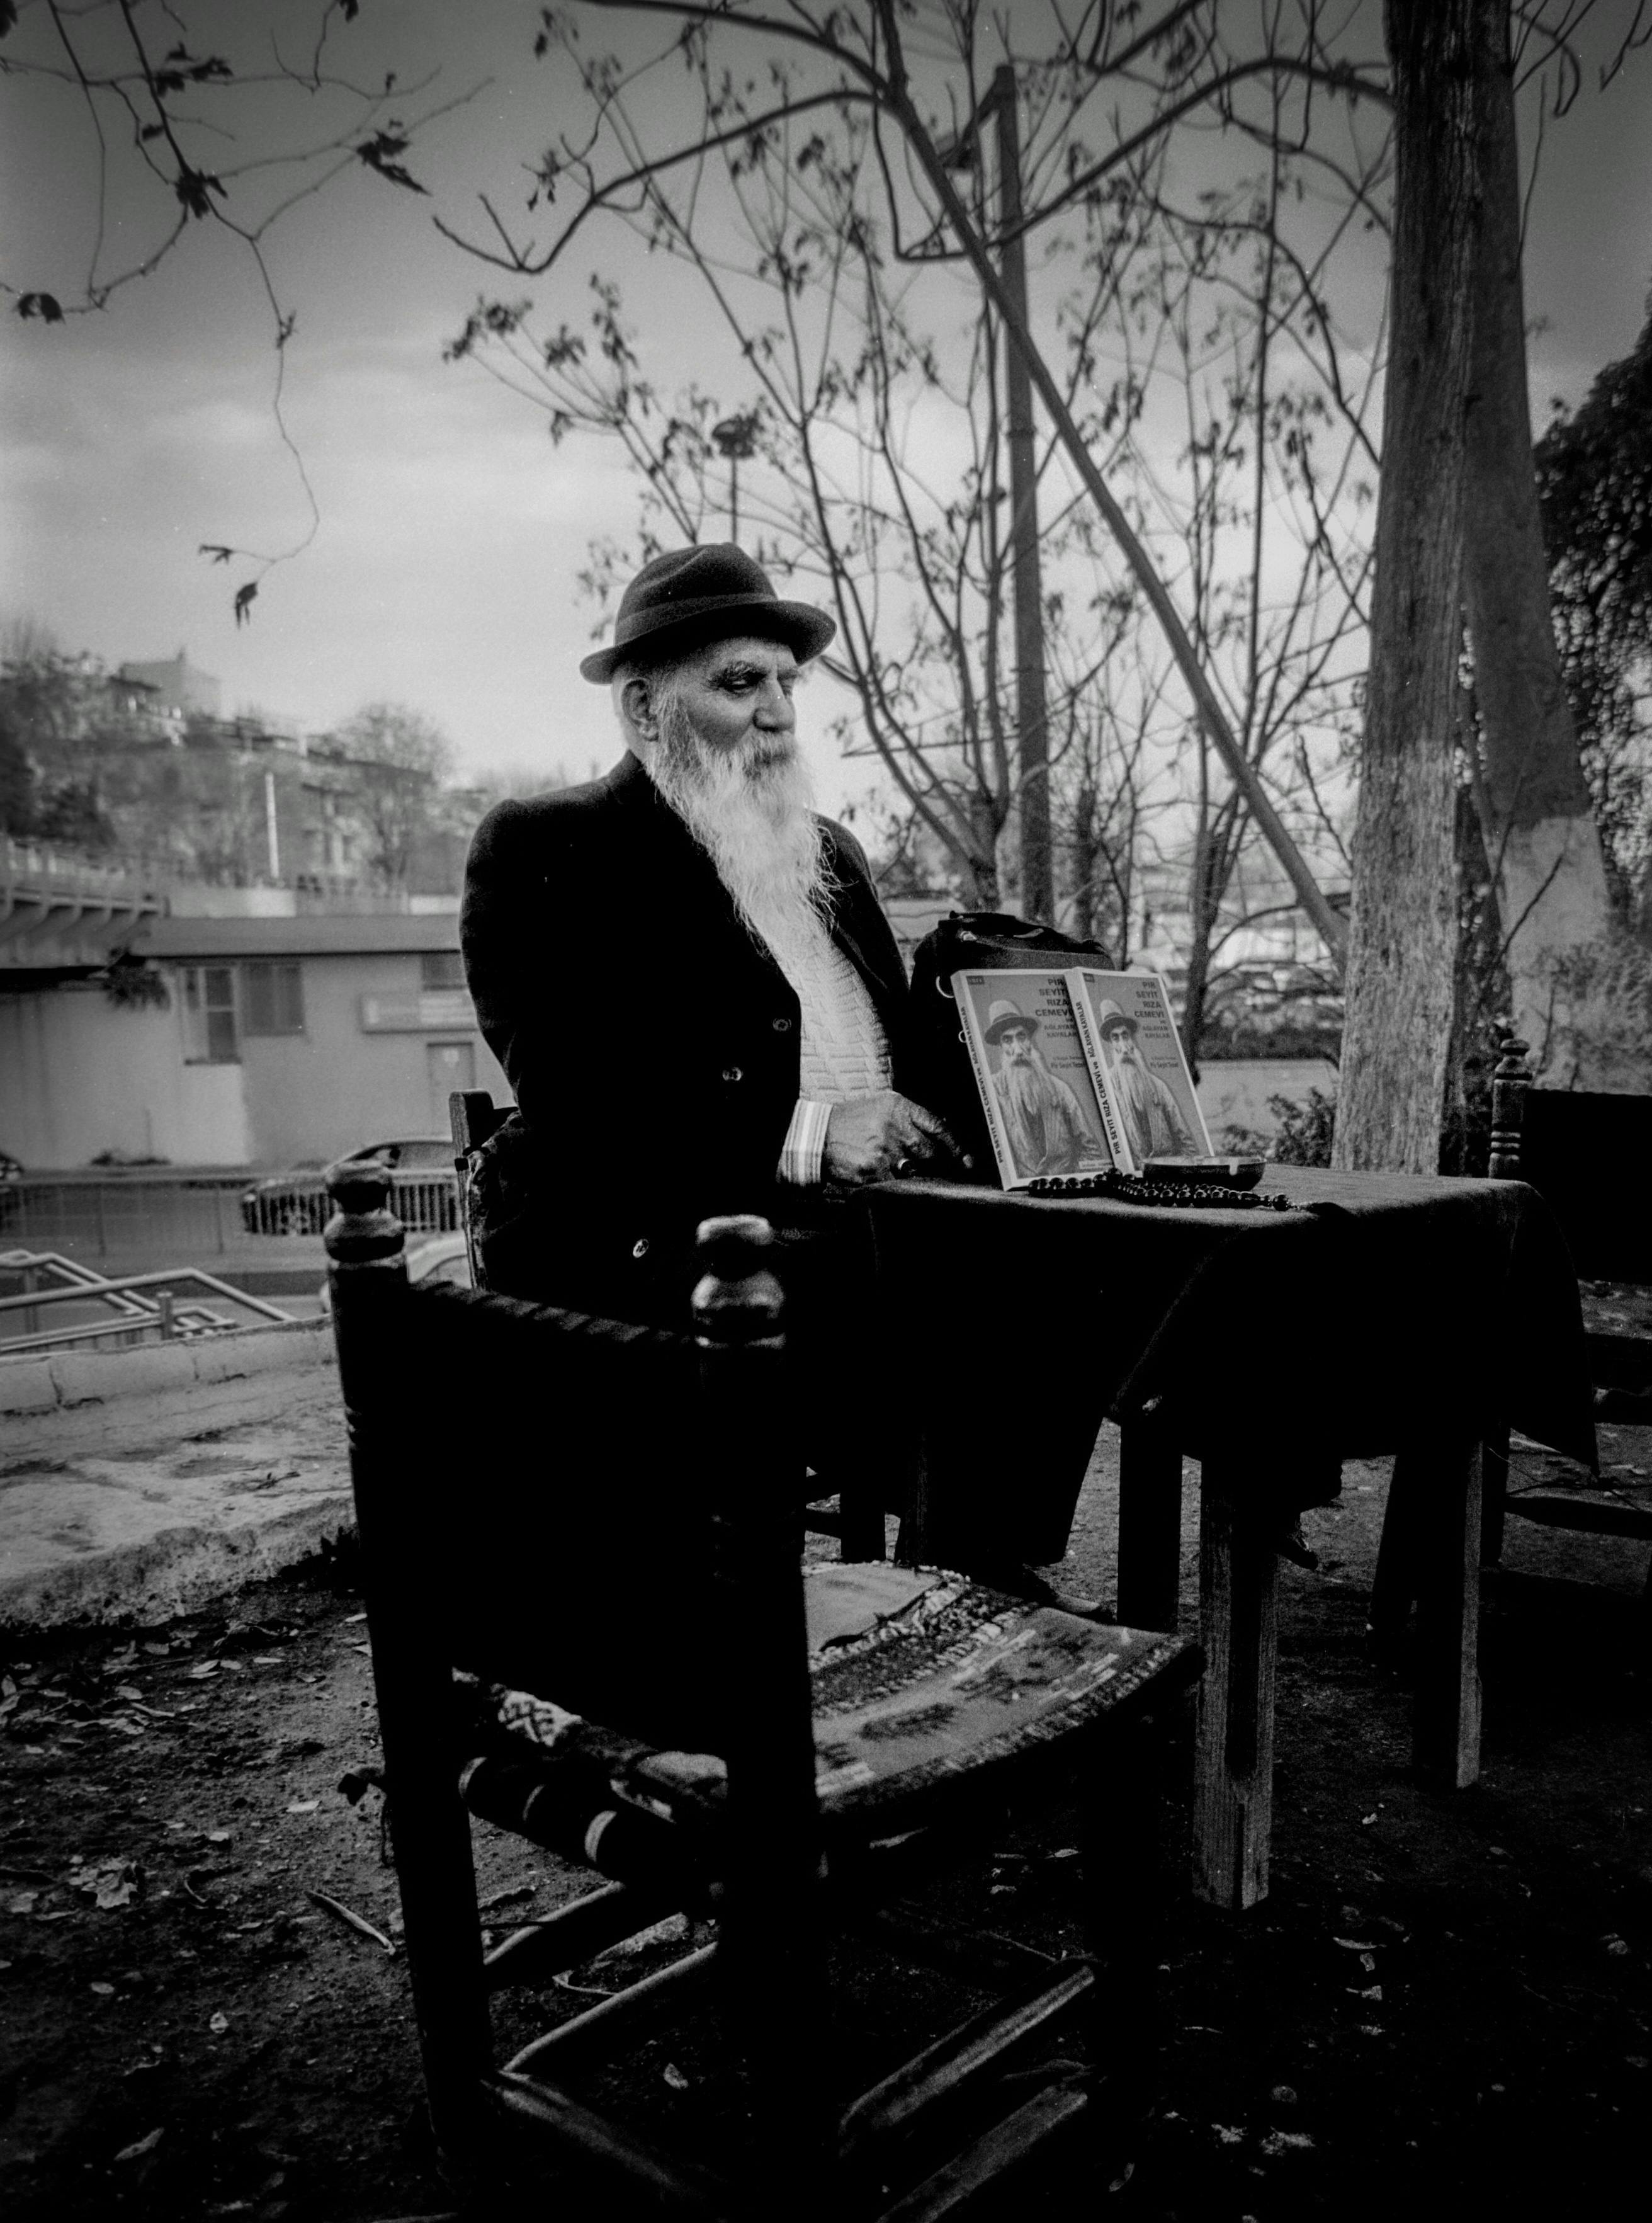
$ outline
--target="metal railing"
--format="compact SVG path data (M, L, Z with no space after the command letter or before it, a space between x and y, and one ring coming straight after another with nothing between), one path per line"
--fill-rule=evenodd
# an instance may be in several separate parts
M117 853L110 855L5 834L0 836L0 886L10 891L40 891L57 895L88 895L101 900L154 902L157 872L148 861Z
M0 1182L0 1240L41 1247L75 1246L101 1256L161 1244L166 1253L224 1255L243 1234L238 1199L249 1185L246 1171L191 1176L160 1171L91 1172L27 1175L20 1181Z
M331 1208L322 1173L311 1176L299 1174L256 1188L247 1199L244 1214L248 1233L272 1236L321 1235ZM454 1232L459 1226L456 1173L443 1168L422 1168L413 1171L392 1173L390 1207L409 1233Z
M293 1319L289 1313L198 1268L174 1268L112 1277L104 1276L60 1254L16 1250L0 1253L0 1274L16 1276L24 1285L17 1293L0 1297L0 1357L9 1357L97 1340L129 1345L148 1339L193 1341L236 1331L246 1323L210 1305L176 1300L176 1284L192 1284L261 1319L286 1325ZM39 1317L44 1307L90 1306L104 1307L114 1318L41 1330ZM22 1334L6 1332L13 1317L21 1317Z
M322 1168L271 1177L244 1170L185 1174L158 1169L31 1174L0 1184L0 1242L77 1250L102 1258L146 1250L194 1257L242 1252L248 1238L277 1236L320 1237L330 1211ZM393 1174L393 1207L411 1233L452 1232L458 1225L456 1174L438 1166Z

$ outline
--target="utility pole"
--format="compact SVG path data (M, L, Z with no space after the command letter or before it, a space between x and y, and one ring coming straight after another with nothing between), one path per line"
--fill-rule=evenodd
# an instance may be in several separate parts
M1021 910L1029 917L1053 923L1055 897L1048 755L1048 731L1037 503L1036 453L1031 381L1024 358L1007 330L1004 341L1016 668ZM990 109L996 117L1001 277L1024 330L1028 318L1016 87L1013 67L999 66L982 111Z

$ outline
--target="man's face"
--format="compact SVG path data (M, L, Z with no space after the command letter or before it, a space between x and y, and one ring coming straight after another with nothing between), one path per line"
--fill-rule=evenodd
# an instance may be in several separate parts
M675 692L678 703L706 750L712 756L738 759L753 772L789 761L796 754L795 717L792 700L798 669L792 650L783 644L753 637L738 637L715 643L694 655L677 671Z
M1023 1065L1030 1062L1032 1051L1032 1036L1028 1030L1021 1026L1006 1027L1000 1036L1000 1047L1004 1063L1013 1065Z
M1128 1027L1115 1025L1107 1030L1104 1039L1116 1061L1138 1063L1135 1039Z

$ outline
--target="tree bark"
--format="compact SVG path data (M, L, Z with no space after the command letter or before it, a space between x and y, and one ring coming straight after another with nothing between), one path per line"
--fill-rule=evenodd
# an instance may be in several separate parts
M1470 41L1474 0L1388 0L1384 14L1394 92L1396 176L1390 362L1387 375L1361 779L1355 827L1346 1020L1334 1149L1337 1167L1436 1171L1452 1026L1456 939L1454 723L1460 639L1460 582L1465 475L1462 403L1468 380L1476 167Z
M1481 182L1470 383L1466 419L1467 502L1463 576L1480 717L1486 851L1497 879L1518 1032L1531 1044L1540 1078L1557 1086L1645 1088L1647 1046L1624 1036L1612 991L1627 950L1614 919L1601 845L1556 650L1532 450L1521 258L1521 198L1508 0L1473 0L1473 60L1476 142Z

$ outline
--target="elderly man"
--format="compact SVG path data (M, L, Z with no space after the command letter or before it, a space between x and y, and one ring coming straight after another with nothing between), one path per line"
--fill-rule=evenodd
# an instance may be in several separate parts
M1087 1157L1099 1157L1100 1146L1084 1118L1081 1104L1068 1085L1051 1071L1038 1053L1033 1039L1040 1023L1007 998L991 1004L983 1038L1000 1051L1000 1065L991 1078L1017 1173L1024 1177L1075 1174Z
M901 1092L908 996L904 969L858 846L844 828L816 815L795 736L792 695L801 666L825 648L836 627L823 612L779 598L761 567L732 545L673 551L647 564L624 594L612 645L583 661L582 676L609 687L627 751L615 769L592 784L499 805L478 828L468 862L460 929L468 978L483 1032L512 1084L518 1110L486 1153L477 1188L477 1237L493 1286L629 1319L681 1325L692 1276L694 1230L707 1214L748 1209L805 1231L831 1223L832 1200L879 1177L952 1168L956 1149L942 1122Z
M1100 1036L1132 1149L1140 1162L1154 1156L1190 1156L1198 1149L1181 1109L1167 1084L1143 1065L1139 1050L1137 1022L1112 998L1102 1003L1097 1015Z

